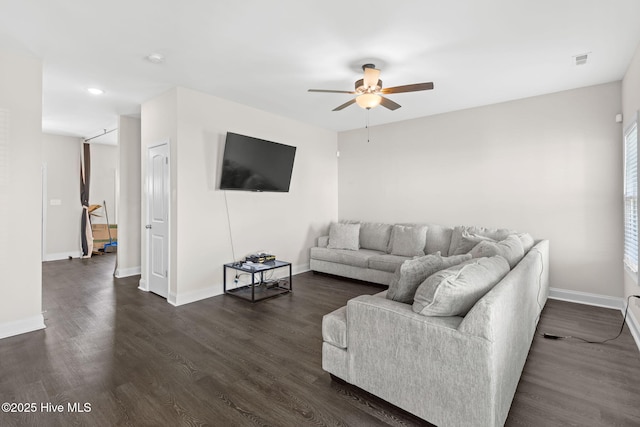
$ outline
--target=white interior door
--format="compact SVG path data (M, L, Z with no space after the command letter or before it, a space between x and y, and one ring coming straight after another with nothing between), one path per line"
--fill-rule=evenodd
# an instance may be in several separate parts
M149 148L147 175L147 195L149 214L149 221L147 225L148 237L148 270L149 290L167 299L169 287L168 279L169 261L169 198L170 194L169 181L169 150L168 143Z

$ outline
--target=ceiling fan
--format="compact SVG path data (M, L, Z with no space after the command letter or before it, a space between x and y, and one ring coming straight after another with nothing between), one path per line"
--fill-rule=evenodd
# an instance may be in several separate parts
M382 95L420 91L427 90L432 90L435 85L431 82L406 85L387 88L382 89L382 80L379 80L380 70L376 69L374 64L364 64L362 68L364 72L364 77L355 82L355 91L328 90L318 89L309 89L308 92L339 93L343 93L356 95L353 99L335 108L331 111L339 111L355 103L363 108L368 109L381 105L391 110L396 110L402 106Z

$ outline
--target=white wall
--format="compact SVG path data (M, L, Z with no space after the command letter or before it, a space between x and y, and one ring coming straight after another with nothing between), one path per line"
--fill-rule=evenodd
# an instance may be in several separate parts
M170 155L173 163L177 160L177 151L175 145L177 138L177 88L174 88L142 104L141 111L141 225L149 224L145 192L148 148L167 140L170 147ZM148 291L147 266L148 262L146 256L148 235L144 230L141 234L141 273L140 288ZM169 272L169 293L176 294L176 266L175 257L170 261ZM174 185L172 187L169 217L174 220L177 216L177 196ZM177 232L176 227L170 227L170 254L176 254L176 248ZM177 181L176 167L170 169L170 178L172 185Z
M391 222L432 222L451 226L460 224L511 228L530 232L534 237L550 239L551 257L550 273L552 287L618 297L622 296L622 167L621 126L613 120L621 106L619 82L428 117L371 128L371 142L367 143L364 129L339 133L339 218Z
M43 134L42 162L46 173L46 204L43 211L46 223L44 240L45 244L44 261L65 259L69 256L81 257L80 228L81 209L79 184L80 166L80 158L84 142L82 138L47 134ZM91 142L91 171L89 203L103 205L103 200L107 201L109 220L111 224L116 224L116 197L115 190L118 159L118 146ZM92 216L92 223L99 224L107 223L104 208L95 211L98 215Z
M116 173L118 165L119 155L118 147L114 145L101 144L92 142L90 145L91 159L91 167L89 201L90 205L97 204L103 207L95 211L96 215L92 216L91 220L93 224L106 224L108 215L109 224L117 224L116 189ZM106 211L105 213L104 201L106 201Z
M76 257L81 256L80 245L80 221L82 212L79 183L81 146L83 142L82 138L47 134L43 134L42 159L46 174L44 191L47 192L44 196L45 233L44 240L45 244L44 261L65 259L69 256Z
M294 272L308 269L309 249L314 243L316 237L326 232L329 223L337 218L337 166L336 159L337 137L335 133L191 90L178 88L175 93L177 97L177 136L171 139L171 185L176 209L172 213L172 250L170 297L177 305L222 293L222 264L235 260L229 238L232 234L236 260L259 250L269 251L294 264ZM243 134L295 146L297 150L290 192L282 193L227 192L229 221L227 217L224 193L216 189L219 176L219 165L227 131ZM164 134L150 131L164 115L158 111L163 105L171 115L173 106L165 104L170 95L144 104L142 111L143 135L143 150L157 138L171 137L172 129L166 129ZM152 123L151 114L157 118Z
M0 130L0 294L0 338L44 328L42 309L41 253L42 185L41 159L42 155L42 65L38 59L16 52L0 49Z
M640 45L639 45L624 77L622 83L622 93L623 117L624 129L626 129L636 118L640 109ZM624 279L625 285L624 294L625 298L631 295L636 295L640 294L640 287L638 284L637 275L632 275L624 268ZM635 319L640 320L640 299L632 299L630 306ZM620 265L622 269L622 263Z
M119 138L118 142L119 158L119 174L118 220L118 244L116 277L122 277L140 274L141 262L141 184L141 123L139 118L120 116L119 121Z

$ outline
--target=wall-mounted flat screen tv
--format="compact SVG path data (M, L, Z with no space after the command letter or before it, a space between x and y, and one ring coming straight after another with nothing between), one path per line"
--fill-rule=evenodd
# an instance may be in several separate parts
M222 167L220 186L220 190L237 190L275 192L288 192L289 190L295 155L296 147L233 133L229 131L226 136Z

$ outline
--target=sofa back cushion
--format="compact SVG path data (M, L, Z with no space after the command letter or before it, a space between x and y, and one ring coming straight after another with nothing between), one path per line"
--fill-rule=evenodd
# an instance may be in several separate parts
M328 249L337 249L358 250L360 246L359 243L360 223L332 223L330 227L329 234Z
M388 248L392 228L392 224L374 223L368 223L364 222L360 224L360 247L366 249L371 249L386 252Z
M450 257L442 257L438 251L437 253L405 261L397 268L392 279L385 298L396 301L409 304L413 303L415 293L417 289L425 279L438 271L461 263L471 259L471 255L468 254Z
M520 240L523 246L523 247L525 254L535 245L535 242L532 236L528 233L519 233L515 235L520 239Z
M483 237L487 237L493 240L498 241L502 240L511 234L515 234L515 231L507 229L494 229L472 226L457 226L453 229L450 246L448 253L450 255L454 255L468 252L474 246L468 247L465 243L464 237L468 238L470 236Z
M479 242L469 253L474 258L489 257L499 255L505 258L509 264L510 268L512 268L523 258L525 253L522 242L517 235L511 235L506 238L498 242L486 240Z
M467 230L463 230L458 238L458 242L456 247L452 254L453 255L464 254L468 253L477 245L482 241L495 242L495 240L489 237L483 236L482 235L469 233Z
M426 245L426 238L428 227L425 225L417 225L413 226L403 225L394 225L392 229L388 248L388 252L393 255L406 256L425 256L424 249Z
M399 225L416 227L417 226L427 226L426 245L425 243L424 254L435 254L436 252L440 252L442 256L450 256L449 251L453 229L453 228L436 224L428 223L400 223Z
M439 251L442 256L449 256L449 250L453 229L454 228L433 224L427 224L428 226L425 250L425 254L431 254Z
M465 316L474 304L500 281L510 271L508 262L500 255L488 258L477 258L438 272L428 277L418 288L414 296L413 311L420 314L430 316Z

